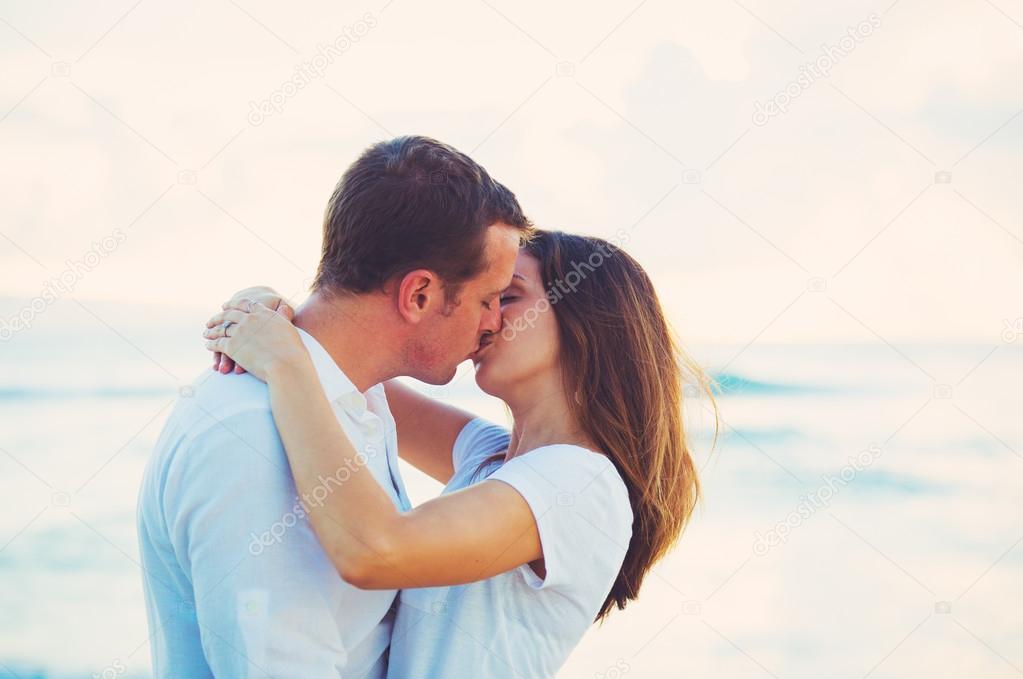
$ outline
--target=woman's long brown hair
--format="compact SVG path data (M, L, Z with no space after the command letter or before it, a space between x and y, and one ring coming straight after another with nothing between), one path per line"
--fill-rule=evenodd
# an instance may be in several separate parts
M653 285L640 265L616 245L601 239L551 231L538 231L524 249L539 260L545 289L558 323L563 380L578 423L603 453L609 457L626 484L634 516L631 540L619 573L595 620L603 620L615 606L620 609L637 597L646 572L675 545L694 510L702 490L685 428L684 396L706 394L715 417L715 442L718 420L711 382L702 369L681 349L667 321Z

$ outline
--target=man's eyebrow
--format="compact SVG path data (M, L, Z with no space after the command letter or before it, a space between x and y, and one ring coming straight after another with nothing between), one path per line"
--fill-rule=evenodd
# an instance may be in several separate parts
M516 273L514 273L512 278L514 279L517 278L521 280L525 281L526 279L523 275Z

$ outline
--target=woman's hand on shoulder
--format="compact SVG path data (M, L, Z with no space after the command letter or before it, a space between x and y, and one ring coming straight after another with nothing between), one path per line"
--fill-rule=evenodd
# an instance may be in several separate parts
M261 380L267 381L276 369L297 366L309 361L308 353L297 330L288 317L259 303L243 300L235 306L230 306L211 318L204 333L207 350L220 353Z
M295 312L293 307L280 293L268 286L253 286L235 293L229 300L222 304L222 312L231 309L245 309L247 304L257 302L285 317L290 321L294 320ZM213 370L225 374L232 372L239 374L244 373L245 369L239 365L231 358L218 351L214 351ZM207 329L214 327L211 320L206 325Z

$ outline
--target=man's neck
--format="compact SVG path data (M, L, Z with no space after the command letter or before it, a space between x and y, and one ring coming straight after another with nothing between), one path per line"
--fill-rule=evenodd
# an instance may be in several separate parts
M371 387L397 374L393 351L380 342L381 332L380 321L370 309L365 300L355 296L338 296L326 295L321 292L315 292L297 309L293 324L312 336L327 352L342 371L361 393Z

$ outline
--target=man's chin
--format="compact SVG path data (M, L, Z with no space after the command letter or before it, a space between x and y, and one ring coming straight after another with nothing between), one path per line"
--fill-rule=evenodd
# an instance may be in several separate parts
M442 386L451 382L457 373L457 364L446 369L434 371L427 374L416 375L412 376L420 381L433 386Z

